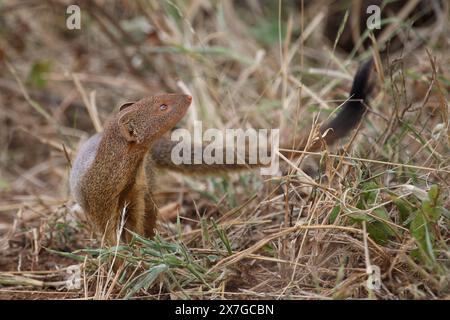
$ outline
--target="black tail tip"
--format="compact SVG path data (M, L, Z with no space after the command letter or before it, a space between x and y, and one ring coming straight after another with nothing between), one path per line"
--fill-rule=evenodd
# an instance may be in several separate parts
M364 99L369 92L369 81L373 65L373 58L369 58L369 59L363 62L358 69L354 78L352 88L350 93L353 99Z

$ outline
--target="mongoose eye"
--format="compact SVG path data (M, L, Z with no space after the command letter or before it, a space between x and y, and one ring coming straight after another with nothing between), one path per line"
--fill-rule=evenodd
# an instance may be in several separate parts
M169 107L165 104L161 104L160 106L160 110L163 111L167 109Z

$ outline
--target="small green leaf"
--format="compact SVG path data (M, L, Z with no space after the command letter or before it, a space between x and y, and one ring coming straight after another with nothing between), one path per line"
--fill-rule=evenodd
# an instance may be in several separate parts
M332 210L329 217L330 223L332 224L336 221L336 217L337 218L340 211L340 205L336 205Z
M426 215L428 219L432 222L437 222L437 221L440 217L441 213L439 209L441 207L436 207L431 205L430 201L423 201L422 206L422 210Z
M151 248L145 247L140 249L141 253L141 254L146 255L144 254L149 255L155 257L161 258L162 256L162 254L158 251Z
M375 241L380 244L385 244L388 240L392 233L392 230L388 229L390 228L386 226L386 224L379 221L374 221L368 224L367 225L367 231L371 238Z
M173 267L180 267L185 265L185 262L178 258L178 257L171 255L166 255L164 258L164 262L169 265Z
M224 230L220 228L214 220L215 219L211 219L212 224L218 235L221 241L224 245L229 254L232 254L232 250L230 242Z
M410 226L410 231L412 235L415 239L422 253L422 257L426 260L435 262L435 258L433 248L434 239L434 235L430 231L429 225L422 211L418 211Z
M352 220L360 222L364 221L369 222L374 221L374 218L371 217L366 214L363 214L360 213L356 214L350 214L349 216Z
M130 285L134 283L133 287L130 289L125 297L127 299L131 297L137 292L142 289L143 289L147 290L150 286L160 274L168 270L170 268L166 265L164 264L161 264L154 266L151 268L146 272L140 275L136 278L134 280Z
M439 189L437 185L432 185L429 190L428 193L429 198L430 200L433 204L437 204L437 203L439 196Z
M79 255L73 254L75 253L65 252L59 251L48 248L45 248L48 252L56 254L66 258L74 259L73 260L82 262L86 260L85 256Z
M272 256L272 257L276 256L276 251L272 245L271 244L267 244L261 249L266 253L267 253L268 256Z

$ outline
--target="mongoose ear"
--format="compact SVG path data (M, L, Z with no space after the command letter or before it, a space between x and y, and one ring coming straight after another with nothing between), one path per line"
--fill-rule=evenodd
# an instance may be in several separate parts
M137 134L135 125L133 121L129 116L129 112L127 112L120 117L118 121L118 124L120 132L125 139L129 142L133 142L138 141L138 136Z
M121 111L136 103L137 102L127 102L123 103L119 108L119 111Z

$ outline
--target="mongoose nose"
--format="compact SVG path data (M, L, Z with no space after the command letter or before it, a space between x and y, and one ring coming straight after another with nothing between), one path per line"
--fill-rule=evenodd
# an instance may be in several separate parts
M186 97L189 102L193 101L192 100L192 96L188 95Z

